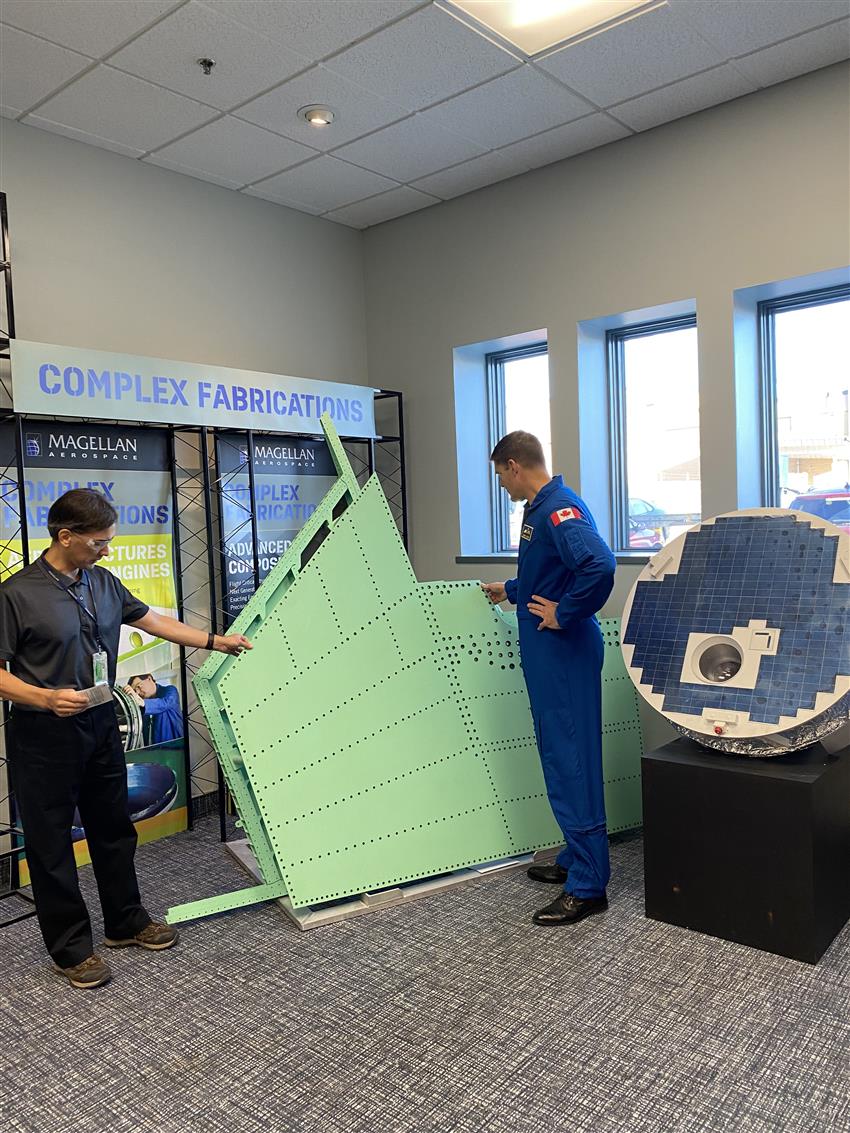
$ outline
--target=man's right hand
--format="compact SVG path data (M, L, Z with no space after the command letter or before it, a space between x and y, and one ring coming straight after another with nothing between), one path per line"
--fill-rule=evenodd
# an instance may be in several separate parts
M495 582L491 583L482 583L481 587L492 603L497 604L507 600L505 585L500 582Z
M46 690L45 707L56 715L62 717L66 717L78 714L86 709L89 705L88 699L84 693L70 688L64 689Z

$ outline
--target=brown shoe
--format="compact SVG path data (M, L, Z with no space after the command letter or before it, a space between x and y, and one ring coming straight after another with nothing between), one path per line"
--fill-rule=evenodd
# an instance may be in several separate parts
M175 928L163 923L152 922L132 937L123 939L105 938L104 943L107 947L114 948L133 946L138 946L148 950L165 950L175 945L179 940L179 934Z
M87 989L99 987L109 982L112 974L108 965L104 959L97 954L93 954L75 966L63 968L56 964L53 965L53 971L57 974L66 977L71 985L77 988Z

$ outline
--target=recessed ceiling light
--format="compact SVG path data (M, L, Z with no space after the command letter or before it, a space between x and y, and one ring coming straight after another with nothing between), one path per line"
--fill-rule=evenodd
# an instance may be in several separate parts
M318 128L329 126L334 120L335 114L329 107L320 105L310 105L302 108L298 111L298 116L305 120L312 126Z
M481 25L490 29L528 55L535 55L609 24L644 10L648 11L665 4L667 0L448 0L448 4L472 17Z

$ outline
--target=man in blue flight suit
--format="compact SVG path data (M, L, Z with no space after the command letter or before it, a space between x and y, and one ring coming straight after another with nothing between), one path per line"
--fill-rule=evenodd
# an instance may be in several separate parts
M534 435L517 430L500 439L490 456L501 485L514 501L526 500L519 546L517 578L502 582L481 585L493 603L507 600L516 605L521 656L548 797L566 843L554 865L534 865L527 872L533 880L564 885L560 896L533 915L538 925L568 925L607 908L606 888L610 873L603 786L601 730L601 676L604 646L596 615L612 591L615 561L583 500L557 477L550 478L541 444Z

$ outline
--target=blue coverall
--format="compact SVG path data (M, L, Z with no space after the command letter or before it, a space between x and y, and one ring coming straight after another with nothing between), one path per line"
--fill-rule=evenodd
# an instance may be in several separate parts
M183 737L183 719L178 690L173 686L156 684L156 695L144 701L144 716L143 737L147 744L156 744Z
M564 890L580 898L600 897L605 892L610 873L603 786L601 727L601 675L604 645L595 615L611 592L616 562L583 500L556 476L537 493L524 512L516 578L504 583L508 600L516 605L521 656L548 797L566 844L556 862L570 873ZM526 608L534 594L558 602L556 616L561 630L537 630L541 620Z

